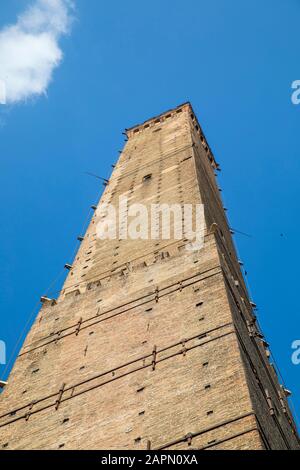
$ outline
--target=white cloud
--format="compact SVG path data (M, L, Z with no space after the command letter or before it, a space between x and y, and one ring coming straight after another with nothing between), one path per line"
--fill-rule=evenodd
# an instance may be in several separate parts
M63 55L59 42L60 38L69 32L72 21L72 0L35 0L18 18L16 24L7 26L0 31L0 79L5 83L6 103L16 103L38 95L45 94L52 77L54 69L60 65Z

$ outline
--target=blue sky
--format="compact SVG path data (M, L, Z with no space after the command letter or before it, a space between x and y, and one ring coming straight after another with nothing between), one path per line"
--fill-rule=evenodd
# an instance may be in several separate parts
M102 189L98 181L83 174L89 170L107 178L123 144L122 130L188 100L192 103L216 157L223 169L219 178L231 225L237 229L252 234L251 238L240 235L235 236L240 256L245 262L252 296L259 307L259 319L288 387L293 390L293 402L300 416L300 366L291 364L292 342L300 337L298 300L299 178L300 174L299 141L300 107L291 103L291 83L300 77L300 66L298 54L300 5L297 0L243 0L172 0L145 2L135 0L102 2L98 0L76 0L76 19L69 34L59 36L59 43L65 57L56 69L46 95L0 107L0 190L1 212L0 251L0 339L6 340L8 357L14 354L14 347L40 297L70 260L91 204L97 201ZM30 2L26 0L5 0L0 3L0 29L16 21L17 15L26 9ZM62 276L51 291L61 288ZM1 376L8 376L1 365Z

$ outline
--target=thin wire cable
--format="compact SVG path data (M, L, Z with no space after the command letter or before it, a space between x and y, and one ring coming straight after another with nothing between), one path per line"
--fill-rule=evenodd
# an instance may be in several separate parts
M37 315L39 310L40 310L40 301L41 300L37 301L26 322L14 346L9 359L6 365L4 370L1 375L2 378L5 377L7 371L20 344L23 338L24 337L29 326L35 315L36 316ZM58 281L58 280L61 276L63 274L64 270L62 270L59 274L49 286L47 290L46 291L46 295Z
M286 384L279 367L274 355L272 352L273 351L270 351L272 360L277 372L281 379L283 387L287 389ZM293 411L293 415L294 415L297 426L300 426L300 422L298 414L297 414L295 406L291 397L290 396L288 401Z
M84 222L80 231L80 235L84 234L86 231L89 225L89 221L91 214L91 207L88 211L86 218L85 217ZM67 258L73 260L74 260L77 253L79 249L80 245L79 241L78 243L75 244L75 246L74 250L72 250L70 258ZM52 288L58 281L58 278L57 280L53 282L49 288L48 287L47 293L48 295ZM59 294L63 289L58 290L60 291L51 291L54 294ZM101 192L101 195L98 197L100 198L102 194ZM66 272L64 270L64 268L62 272ZM57 277L59 278L61 274Z
M37 301L26 322L15 344L11 353L8 361L1 375L1 381L5 377L8 370L21 342L24 337L29 326L33 319L38 313L40 309L40 301L41 300ZM58 281L65 271L63 268L60 272L50 284L46 290L44 295L48 295L52 288L56 285ZM88 213L83 225L81 233L83 233L88 223L89 217L90 219L91 209L89 209ZM75 247L72 253L73 253L72 257L74 258L78 249L77 243Z
M33 318L36 313L36 311L39 306L40 302L38 301L35 305L18 339L13 349L9 359L3 372L1 375L2 379L4 378L9 367L13 358L22 339L29 325Z
M285 381L272 351L270 350L272 361L281 380L283 386L286 388ZM243 274L243 276L244 280L251 299L253 300L253 297L251 288L248 276L246 273L245 269L240 268ZM293 402L292 398L289 398L289 403L291 406L296 423L299 428L300 425L300 421ZM232 236L232 241L238 257L238 259L241 259L240 256L236 241ZM247 236L248 238L252 238L252 235L247 234L243 232L241 232L235 229L231 229L233 230L237 233ZM262 329L259 321L257 318L257 323L259 327L259 328L262 332ZM226 213L226 218L229 224L229 220L227 214ZM224 202L225 197L222 197L223 202L226 204L225 200ZM229 226L230 228L230 223Z

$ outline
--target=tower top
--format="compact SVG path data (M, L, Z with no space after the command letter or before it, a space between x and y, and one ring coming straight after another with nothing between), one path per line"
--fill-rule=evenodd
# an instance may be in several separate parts
M140 132L156 124L160 123L178 113L178 114L185 110L190 110L193 114L193 109L191 104L190 102L186 102L178 106L153 117L140 124L138 124L130 128L126 129L126 132L129 138L132 134L134 134Z
M217 162L209 145L190 102L186 102L178 106L153 117L140 124L134 126L125 130L128 138L129 139L135 136L156 126L161 125L173 118L183 113L189 113L190 118L196 131L200 136L200 138L205 148L212 165L215 169L219 169L219 165Z

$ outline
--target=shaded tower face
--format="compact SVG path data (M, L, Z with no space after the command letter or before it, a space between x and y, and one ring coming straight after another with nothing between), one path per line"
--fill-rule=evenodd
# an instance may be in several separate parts
M299 449L299 442L284 391L279 383L258 327L239 266L215 177L217 165L190 104L186 104L127 131L128 141L91 221L58 299L54 301L46 299L21 351L0 401L0 447L8 449L279 449ZM191 207L195 216L187 220Z

